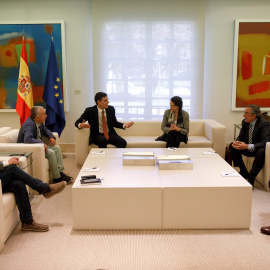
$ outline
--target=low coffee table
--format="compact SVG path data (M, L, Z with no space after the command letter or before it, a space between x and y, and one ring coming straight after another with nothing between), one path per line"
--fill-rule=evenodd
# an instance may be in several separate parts
M127 229L231 229L249 228L251 215L252 189L251 185L240 176L232 177L223 177L219 172L235 172L235 170L217 154L204 155L204 151L214 152L208 148L189 148L170 151L166 148L154 149L102 149L91 150L72 188L72 197L74 226L74 230ZM154 152L155 156L160 155L187 155L193 160L193 170L159 170L157 166L122 166L122 157L124 152L150 152ZM101 185L93 185L81 186L80 181L81 175L94 174L103 179ZM100 172L84 172L83 168L100 167ZM105 151L105 155L92 154L99 151Z

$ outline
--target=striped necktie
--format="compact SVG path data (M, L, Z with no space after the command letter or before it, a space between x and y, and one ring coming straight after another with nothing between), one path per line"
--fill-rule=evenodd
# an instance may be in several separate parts
M253 129L252 125L250 123L249 130L249 137L248 144L252 144L252 141Z

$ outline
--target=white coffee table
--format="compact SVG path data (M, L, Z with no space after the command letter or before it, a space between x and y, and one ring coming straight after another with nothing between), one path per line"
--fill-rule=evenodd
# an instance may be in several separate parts
M214 151L208 148L192 149L178 149L174 151L170 151L164 148L158 149L151 149L92 149L87 158L72 188L72 197L74 226L74 230L119 229L179 229L183 228L190 229L232 229L249 228L251 213L252 188L242 176L234 177L222 177L219 172L234 172L236 171L218 155L204 155L203 152ZM152 152L156 155L169 155L176 154L187 155L193 160L193 170L159 170L157 166L122 166L122 152L137 152ZM104 178L101 185L95 185L81 186L80 181L81 175L95 174L99 177ZM84 172L83 168L100 167L100 172ZM93 155L91 151L105 151L105 155Z

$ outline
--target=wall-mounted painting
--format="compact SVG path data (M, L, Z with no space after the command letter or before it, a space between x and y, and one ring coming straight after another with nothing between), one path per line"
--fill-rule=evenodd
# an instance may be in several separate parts
M243 111L243 108L250 104L256 104L261 107L262 110L270 110L270 20L235 20L234 63L233 81L232 102L232 110L239 111Z
M24 38L27 52L30 76L32 85L34 104L45 107L45 103L42 99L50 49L52 37L58 64L59 72L61 82L65 108L67 110L66 100L65 67L65 30L64 21L47 21L45 22L0 22L0 112L9 112L16 111L16 103L20 62L20 58L23 38Z

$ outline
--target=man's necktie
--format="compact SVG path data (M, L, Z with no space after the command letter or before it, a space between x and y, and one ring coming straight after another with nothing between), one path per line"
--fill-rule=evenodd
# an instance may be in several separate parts
M37 138L38 140L42 140L40 128L40 126L38 126L37 129Z
M253 131L252 126L250 123L249 130L249 138L248 143L251 144L252 144L252 139Z
M104 109L102 112L102 122L104 135L107 140L109 139L108 130L107 129L107 125L104 113Z

